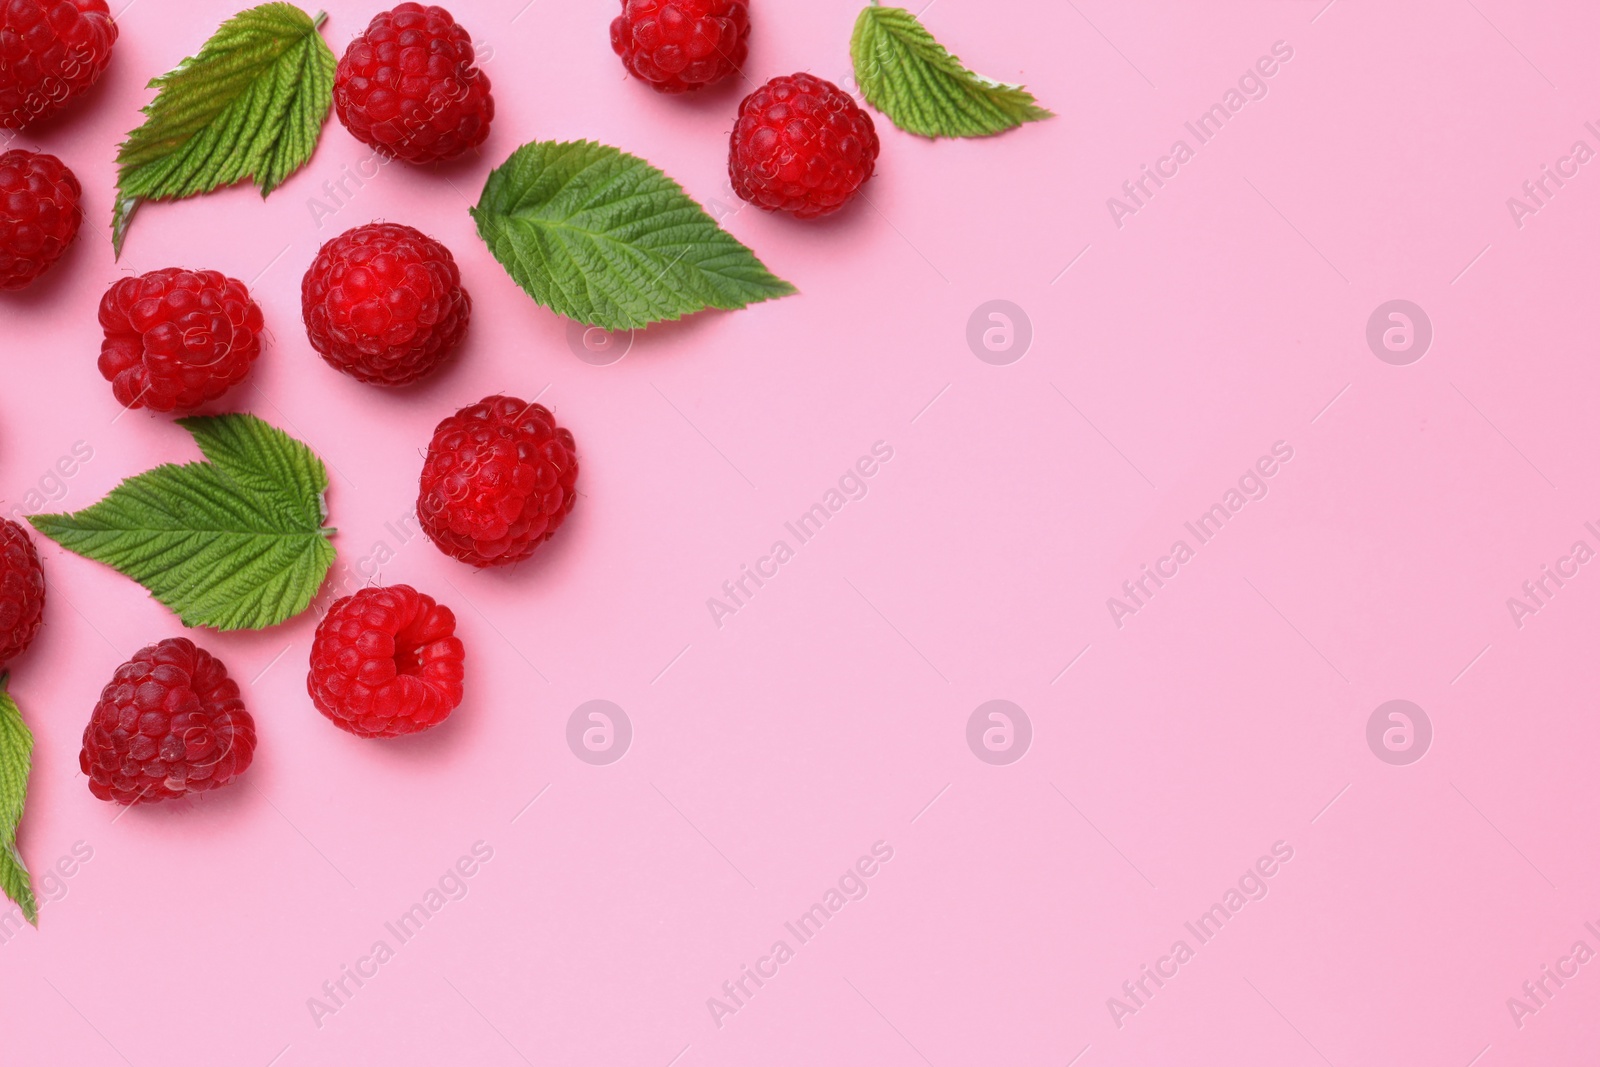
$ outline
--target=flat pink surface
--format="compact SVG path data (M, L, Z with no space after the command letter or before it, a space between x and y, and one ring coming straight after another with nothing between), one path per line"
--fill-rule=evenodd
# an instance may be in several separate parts
M1592 5L1476 0L1147 3L942 0L924 18L975 69L1029 85L1060 117L989 141L929 144L876 119L884 145L869 201L815 226L739 209L724 223L803 295L643 332L620 363L595 367L569 349L566 324L524 296L480 245L467 212L489 169L527 139L597 138L650 158L712 209L730 212L725 141L742 87L673 100L626 79L606 40L615 0L458 2L492 78L499 113L482 155L431 173L396 164L330 195L371 156L333 120L310 166L264 202L250 187L140 211L119 264L106 240L116 142L137 122L147 79L195 51L235 2L133 0L105 82L70 114L18 139L62 156L83 180L90 225L46 282L1 301L0 486L7 511L79 509L146 467L196 454L170 418L120 410L95 370L97 298L116 277L172 265L214 268L251 282L272 342L236 403L311 443L330 465L341 582L410 582L455 608L469 652L468 699L444 728L398 744L360 741L329 726L304 692L312 613L263 634L193 634L239 678L261 734L255 766L223 793L124 813L92 798L76 765L80 734L99 689L122 658L183 628L131 581L46 543L48 623L11 684L39 739L22 847L48 901L38 931L0 927L0 1061L76 1065L608 1064L1546 1065L1587 1063L1600 1033L1600 798L1595 783L1600 564L1565 563L1576 541L1600 550L1593 299L1600 163L1566 162L1578 140L1600 151ZM508 572L472 573L405 528L430 428L446 413L495 391L543 400L576 435L584 467L576 513L536 560ZM321 241L374 218L413 223L453 248L475 303L471 338L451 368L413 391L381 393L327 369L302 334L297 286ZM756 1L752 78L805 69L844 82L856 0ZM600 698L626 709L632 748L609 766L580 761L565 740L573 709ZM1368 348L1368 317L1396 298L1421 305L1435 335L1423 359L1394 366ZM1033 733L1024 759L996 766L968 748L968 718L996 698L1024 709ZM967 343L968 318L996 298L1024 309L1032 347L1008 366L981 361ZM1390 764L1366 738L1375 708L1401 698L1425 710L1434 736L1419 762ZM893 454L806 544L785 529L876 447ZM706 603L782 539L794 556L717 626ZM1186 129L1276 49L1281 60L1206 144ZM1277 447L1281 458L1205 544L1186 529ZM375 9L334 0L325 32L337 53ZM1148 565L1170 575L1115 622L1107 604ZM1518 220L1506 203L1548 165L1569 175ZM1116 215L1106 204L1147 165L1170 175ZM1548 565L1570 575L1522 614L1507 606ZM842 885L825 925L803 942L787 926ZM428 921L403 942L388 926L420 903ZM1204 940L1189 927L1217 903L1227 921Z

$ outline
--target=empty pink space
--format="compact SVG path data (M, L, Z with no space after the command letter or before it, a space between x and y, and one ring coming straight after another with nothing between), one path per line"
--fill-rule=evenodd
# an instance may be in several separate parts
M610 48L616 0L457 0L496 104L487 141L438 167L383 161L331 116L310 162L264 199L251 185L140 208L118 260L109 241L118 149L166 73L244 5L223 0L122 0L112 63L91 92L6 145L57 154L81 179L84 225L62 260L30 289L0 295L0 506L9 517L82 510L140 471L200 456L172 416L122 407L97 369L100 296L119 279L170 266L214 270L247 283L264 316L263 350L248 379L206 411L248 411L306 443L328 466L333 592L406 583L452 609L465 651L465 698L444 723L415 737L369 740L338 729L312 704L306 677L320 609L260 631L189 629L131 580L35 534L49 587L44 626L8 682L37 743L19 844L42 903L37 930L0 910L0 1061L22 1064L308 1067L342 1064L816 1065L1579 1065L1600 1040L1600 795L1594 785L1600 603L1600 431L1592 291L1600 209L1600 13L1574 2L1281 0L1213 4L940 0L920 11L925 26L976 72L1031 90L1055 116L991 138L928 141L870 110L882 151L863 195L821 221L769 214L735 195L727 149L741 98L765 79L804 71L857 93L848 48L859 2L754 0L743 77L682 96L652 92ZM612 346L531 300L488 251L469 213L490 173L524 142L589 139L657 165L799 294L647 328ZM256 725L254 762L226 789L130 810L95 799L77 762L85 724L116 667L143 646L184 635L225 662ZM477 570L439 552L415 518L425 451L440 419L497 392L545 405L577 443L577 503L552 539L517 566ZM472 306L466 341L435 374L396 390L359 382L320 359L301 320L301 280L325 241L375 221L411 225L451 250ZM322 33L337 56L379 8L328 0Z

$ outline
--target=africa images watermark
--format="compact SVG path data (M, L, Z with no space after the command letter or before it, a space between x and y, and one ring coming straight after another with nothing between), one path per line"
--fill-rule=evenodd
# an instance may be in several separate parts
M405 513L384 523L383 529L387 536L375 540L367 553L357 559L354 566L343 562L343 556L331 569L312 604L319 619L338 600L376 583L379 579L381 568L397 557L399 550L423 534L417 515L417 509L415 505Z
M707 997L706 1007L717 1029L723 1028L726 1017L734 1015L747 1006L754 994L780 973L780 968L794 959L797 948L810 942L833 917L843 910L847 903L864 899L869 893L869 882L895 855L894 848L881 838L871 846L870 855L862 855L822 894L820 902L814 903L794 920L783 923L784 928L796 943L792 946L786 938L775 939L766 954L757 958L753 967L741 964L737 977L723 982L720 996Z
M1542 965L1538 977L1523 982L1520 996L1507 997L1506 1006L1513 1022L1518 1030L1525 1028L1527 1018L1535 1015L1548 1006L1551 999L1570 981L1578 976L1582 967L1595 958L1595 950L1582 938L1573 943L1567 955L1557 958L1553 967L1549 964ZM1584 927L1590 935L1600 938L1600 928L1592 921L1586 921Z
M1518 630L1523 629L1529 617L1539 614L1568 582L1578 576L1582 567L1596 557L1595 549L1585 540L1580 538L1571 545L1567 553L1557 558L1553 564L1541 564L1539 575L1523 582L1520 595L1507 598L1506 605L1513 623ZM1584 523L1584 529L1600 543L1600 529L1592 521Z
M1127 217L1135 215L1146 206L1158 190L1181 173L1181 168L1196 157L1198 150L1220 134L1224 127L1251 102L1265 99L1269 92L1269 82L1295 55L1294 48L1282 39L1273 43L1269 55L1263 55L1237 79L1236 85L1227 89L1219 102L1212 105L1194 120L1185 122L1184 127L1195 143L1181 137L1174 141L1168 153L1157 159L1153 165L1142 164L1138 177L1123 181L1121 197L1111 196L1106 202L1111 221L1120 230L1125 226Z
M83 440L77 440L23 493L19 502L8 509L5 515L14 521L20 521L27 516L39 513L48 506L60 503L68 495L70 482L95 456L94 448Z
M468 854L463 854L425 891L420 900L393 920L382 924L386 935L376 940L367 952L356 959L353 965L342 964L336 977L323 982L320 994L306 998L306 1006L317 1029L324 1027L326 1017L335 1015L347 1007L358 992L379 975L381 968L395 958L399 948L410 942L450 903L465 900L470 890L469 883L494 856L494 848L482 839L473 843Z
M36 872L33 877L36 886L39 909L58 903L68 896L70 889L69 883L94 856L94 848L80 839L74 843L68 852L59 857L55 863ZM0 914L0 946L10 943L28 924L22 910L13 904Z
M1247 503L1264 499L1270 492L1269 482L1295 455L1293 447L1282 439L1273 444L1269 454L1262 455L1222 495L1221 499L1183 526L1196 543L1192 546L1186 538L1176 539L1168 554L1158 558L1153 565L1142 564L1139 576L1123 582L1122 597L1107 598L1106 607L1117 630L1124 628L1126 617L1135 615L1148 605L1158 591L1181 573L1181 568L1195 558L1198 550L1217 536L1231 519L1243 510Z
M1196 942L1192 947L1186 938L1176 939L1167 953L1157 958L1154 964L1141 964L1138 976L1122 983L1121 996L1108 996L1106 1005L1112 1021L1119 1030L1125 1026L1127 1018L1139 1014L1166 984L1180 973L1181 967L1194 959L1198 948L1213 941L1228 923L1250 903L1264 900L1270 892L1269 882L1295 855L1293 847L1284 840L1273 843L1269 854L1260 856L1217 901L1195 919L1184 923L1184 929Z
M1580 138L1574 141L1567 154L1557 158L1553 167L1549 164L1541 164L1540 173L1535 177L1523 182L1520 196L1516 195L1507 198L1506 205L1512 222L1518 230L1524 229L1527 218L1539 214L1569 181L1579 176L1581 168L1596 157L1596 150L1586 141ZM1592 135L1600 140L1600 130L1593 121L1587 121L1583 127Z
M94 49L87 44L76 44L66 53L56 73L48 74L30 90L16 109L23 114L23 120L14 126L0 131L0 148L9 145L31 121L63 104L73 94L72 83L94 65ZM18 37L19 55L27 55L27 45Z
M798 548L810 542L849 502L864 499L869 493L869 482L895 455L893 447L884 440L873 442L869 455L863 455L826 490L819 502L814 503L794 520L784 523L784 528L796 544L783 537L775 541L766 555L757 558L753 566L742 564L738 576L723 583L722 597L714 596L707 598L706 604L711 620L718 630L723 629L725 617L734 615L747 606L756 593L779 574L782 566L795 558Z

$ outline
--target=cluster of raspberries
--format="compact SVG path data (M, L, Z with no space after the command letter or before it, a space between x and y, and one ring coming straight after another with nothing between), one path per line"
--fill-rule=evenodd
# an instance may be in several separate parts
M872 119L848 93L824 79L804 73L773 78L749 93L740 104L730 140L729 171L732 188L741 198L761 208L809 219L833 213L853 198L874 172L879 145ZM622 12L611 22L611 44L628 71L657 91L672 94L696 91L736 76L749 82L743 68L747 58L751 25L747 0L622 0Z
M365 384L403 387L433 373L463 345L473 308L453 255L443 244L405 224L380 222L354 227L323 244L301 280L301 313L308 341L329 366ZM138 651L106 683L84 732L79 764L95 797L125 805L174 799L220 787L247 771L256 749L256 726L222 660L185 638L168 638ZM559 529L575 505L578 464L574 436L538 404L495 394L440 421L425 452L416 508L423 531L446 555L479 569L524 561ZM216 271L167 268L117 280L100 299L101 370L119 404L162 412L195 411L245 381L264 346L265 317L244 283ZM485 142L495 107L470 36L442 7L404 3L374 17L337 63L332 105L348 132L386 157L423 165L454 159ZM463 699L465 653L451 609L407 585L365 588L332 603L314 633L307 684L312 703L334 724L359 737L394 737L423 731L444 721ZM764 209L813 219L844 207L873 174L879 145L871 118L839 87L807 73L772 79L744 96L730 138L729 177L736 194ZM0 129L19 129L55 113L92 87L106 69L118 31L104 0L12 0L0 4ZM623 0L609 36L627 71L661 93L679 94L744 77L751 27L747 0ZM80 184L67 165L49 154L14 149L0 155L0 290L28 287L64 255L81 225ZM0 667L23 654L38 633L46 599L43 570L31 539L18 523L0 519Z
M386 157L427 165L456 158L487 140L495 105L469 33L442 7L404 3L374 17L337 62L333 108L349 133ZM464 330L469 307L447 250L403 226L324 249L305 286L307 325L314 346L331 364L363 380L399 385L421 376L445 358ZM804 73L770 79L740 103L729 146L729 181L738 196L766 210L812 218L832 213L850 201L873 174L880 145L871 118L848 93L826 80ZM105 0L16 0L0 4L0 129L19 130L64 108L96 83L108 65L118 32ZM686 93L745 75L751 25L747 0L625 0L610 27L611 44L627 71L661 93ZM60 259L79 229L81 186L71 170L53 155L18 149L0 154L0 290L27 287ZM142 395L157 410L179 410L213 398L249 369L253 336L231 341L243 323L230 321L229 337L156 353L143 367L110 354L101 364L121 400ZM179 287L206 299L209 315L216 312L215 284L188 279ZM400 266L387 272L361 270L387 248L396 248ZM169 283L139 279L146 289ZM175 325L170 314L153 326Z
M101 692L83 735L79 764L95 797L125 805L159 802L222 787L248 770L257 746L256 724L222 661L185 637L150 644L118 667ZM385 222L358 226L324 243L301 281L302 318L310 344L330 366L365 384L402 387L434 372L461 347L473 306L448 248L410 226ZM419 483L417 514L426 533L446 554L477 568L523 561L555 533L574 506L578 467L574 437L541 405L494 395L446 417L435 430ZM101 371L122 406L186 413L217 399L247 378L266 338L264 314L243 283L216 271L170 268L119 279L100 299ZM394 737L423 731L444 721L463 700L465 652L451 610L408 585L365 588L330 605L314 634L306 686L313 703L332 723L360 737ZM375 17L338 64L333 105L350 132L387 156L421 164L454 158L484 142L494 113L488 79L476 68L471 37L442 8L406 3ZM117 32L102 0L60 0L47 11L31 0L0 4L0 125L16 128L54 111L90 86L104 68ZM69 168L51 155L14 150L0 155L0 289L28 286L64 254L79 228L81 187ZM24 653L40 628L45 598L44 573L29 534L17 523L0 519L0 667Z

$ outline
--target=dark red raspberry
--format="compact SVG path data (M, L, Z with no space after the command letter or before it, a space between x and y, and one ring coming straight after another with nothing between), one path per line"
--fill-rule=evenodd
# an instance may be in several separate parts
M311 651L307 688L317 708L338 727L362 737L393 737L419 732L440 724L460 703L463 696L464 646L455 633L455 617L451 610L407 585L366 588L335 602L316 630Z
M126 805L157 802L222 787L249 768L256 743L255 726L222 662L185 638L170 638L140 650L132 659L118 667L110 683L105 686L84 733L79 766L90 779L89 788L96 797Z
M746 0L622 0L622 13L610 24L611 45L629 72L663 93L678 93L698 89L740 72L747 56L750 24Z
M55 156L14 149L0 155L0 290L15 290L29 285L59 258L77 234L81 218L79 203L81 187L74 174Z
M450 250L410 226L375 222L352 229L324 244L302 282L302 311L311 344L329 364L363 382L385 385L403 385L421 378L445 361L466 335L472 302L460 283L460 273Z
M0 666L22 655L34 639L42 620L46 591L42 567L32 540L21 525L11 520L0 519Z
M852 198L873 174L879 146L872 119L849 95L828 81L803 73L772 79L743 100L730 140L730 180L738 196L766 210L788 212L800 218L812 218L836 211Z
M116 399L126 407L144 407L157 411L189 410L218 397L246 377L259 353L264 317L243 283L214 271L191 271L171 267L113 283L100 302L99 320L105 334L98 365L103 376L112 383Z
M495 111L488 78L475 66L475 52L469 35L444 8L408 2L375 16L364 32L353 40L338 64L333 99L340 120L358 140L407 162L422 164L453 158L485 141Z
M574 439L570 431L558 427L546 407L497 394L458 411L435 427L421 476L417 513L423 530L446 555L481 568L525 560L558 529L575 504L574 486L579 474Z
M18 129L53 113L89 89L99 79L108 64L118 32L105 0L8 0L0 5L0 128Z

